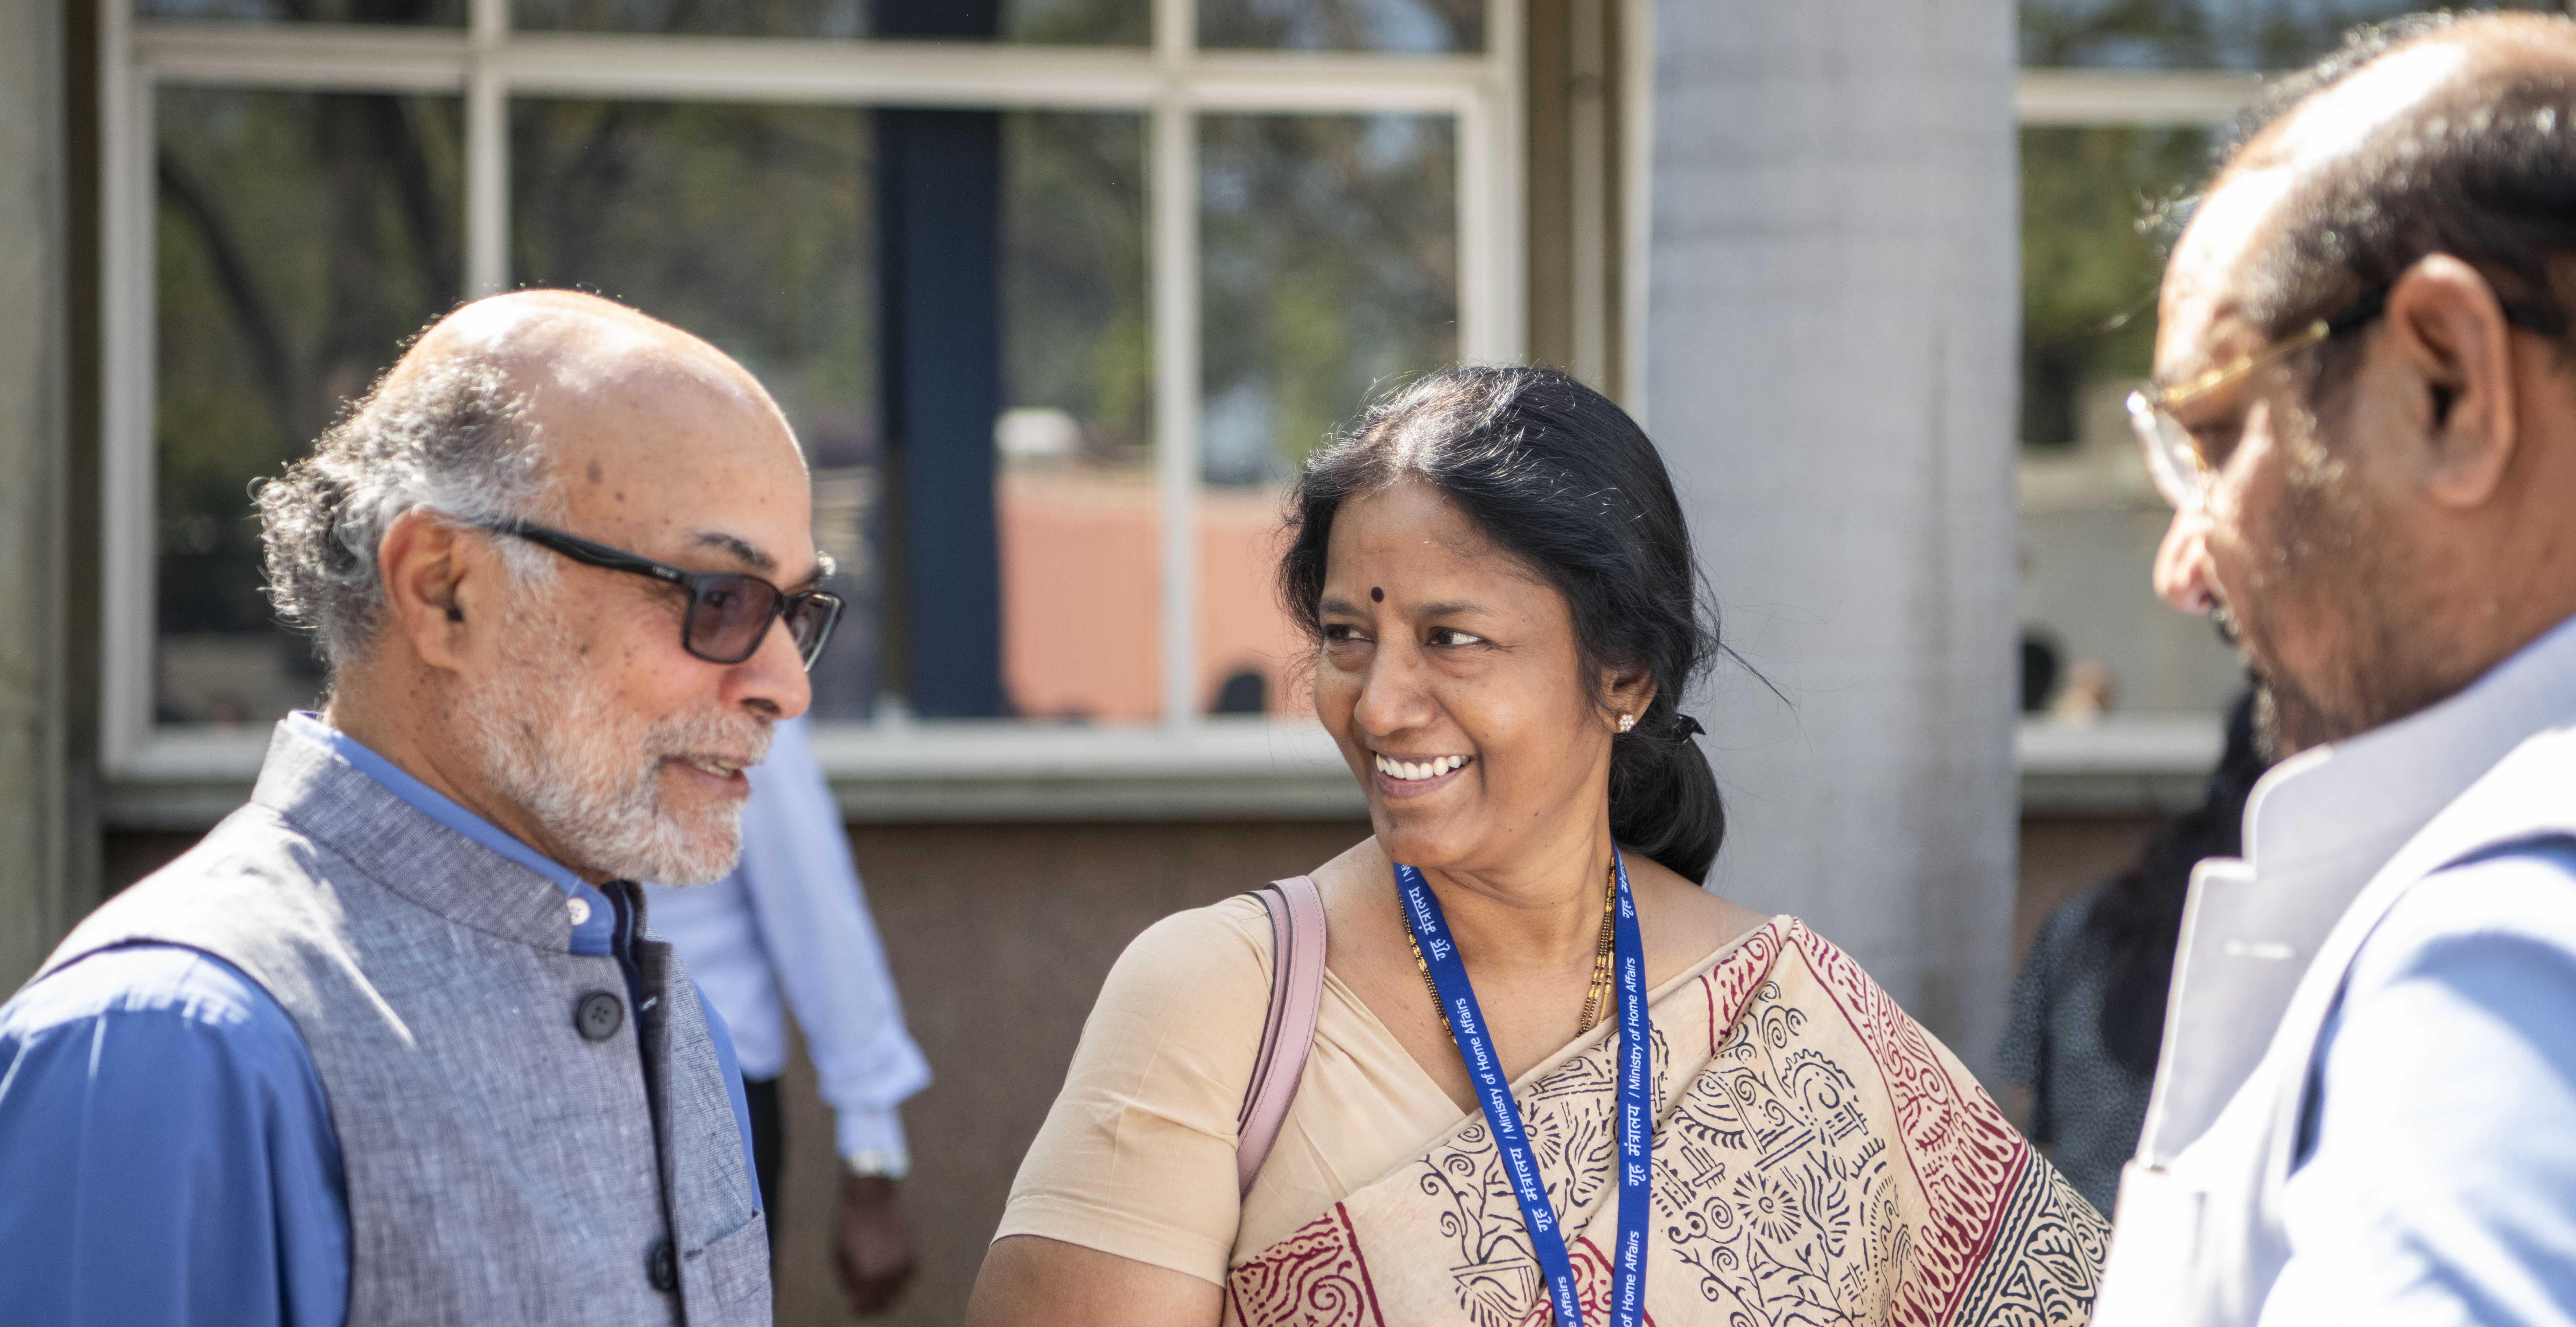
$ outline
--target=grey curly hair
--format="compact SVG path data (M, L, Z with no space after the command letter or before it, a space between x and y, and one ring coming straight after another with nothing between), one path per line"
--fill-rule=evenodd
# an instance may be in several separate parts
M262 521L269 600L281 616L316 633L325 662L334 675L363 656L377 635L386 601L378 555L384 533L404 512L426 507L465 524L498 517L541 518L548 504L550 481L534 427L525 418L525 397L504 371L489 362L458 358L421 363L379 379L368 395L322 436L311 454L260 486L255 497ZM522 585L553 574L553 563L544 552L518 540L495 541L510 575Z

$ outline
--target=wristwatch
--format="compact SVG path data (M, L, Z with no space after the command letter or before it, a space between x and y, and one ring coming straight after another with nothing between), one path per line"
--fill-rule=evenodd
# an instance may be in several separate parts
M851 1176L901 1180L909 1174L910 1164L908 1149L898 1147L886 1149L868 1149L845 1155L842 1159L845 1172Z

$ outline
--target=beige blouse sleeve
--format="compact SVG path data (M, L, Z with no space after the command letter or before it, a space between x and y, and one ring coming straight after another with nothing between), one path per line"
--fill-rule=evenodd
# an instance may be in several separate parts
M1257 900L1239 897L1164 919L1132 942L1110 973L1086 1024L1060 1094L1019 1170L997 1236L1039 1235L1223 1283L1241 1212L1235 1166L1236 1120L1268 1007L1271 939L1267 917Z

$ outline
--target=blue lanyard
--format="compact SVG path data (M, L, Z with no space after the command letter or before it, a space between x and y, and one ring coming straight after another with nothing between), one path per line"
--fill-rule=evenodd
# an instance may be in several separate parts
M1543 1184L1519 1112L1438 901L1417 869L1399 863L1394 869L1407 918L1508 1171L1536 1259L1548 1286L1557 1327L1582 1327L1582 1313L1565 1240ZM1617 1126L1620 1156L1618 1241L1614 1259L1610 1322L1616 1327L1642 1327L1651 1130L1648 1063L1650 1024L1646 1010L1641 939L1624 862L1613 846L1617 891L1614 939L1620 1046Z

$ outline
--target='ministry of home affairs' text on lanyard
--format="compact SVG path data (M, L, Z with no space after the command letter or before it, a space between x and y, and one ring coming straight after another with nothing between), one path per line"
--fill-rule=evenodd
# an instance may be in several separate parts
M1581 1307L1564 1236L1540 1176L1520 1114L1483 1020L1469 979L1435 896L1418 870L1401 864L1394 868L1407 917L1511 1179L1535 1256L1549 1289L1556 1327L1583 1327ZM1614 1327L1642 1327L1651 1131L1648 1064L1650 1027L1645 1005L1642 943L1624 860L1613 847L1617 884L1615 947L1620 1053L1618 1088L1619 1214L1610 1319Z

